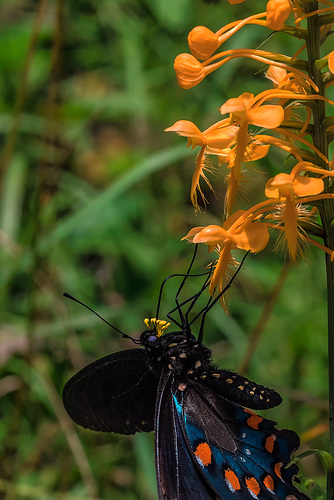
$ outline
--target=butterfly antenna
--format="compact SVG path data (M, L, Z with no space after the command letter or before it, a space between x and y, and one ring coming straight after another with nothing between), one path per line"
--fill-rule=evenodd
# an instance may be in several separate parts
M228 283L221 292L218 293L216 297L212 299L212 296L209 300L207 305L196 317L192 322L195 321L200 314L202 314L201 326L200 327L198 338L198 342L201 343L203 338L204 325L206 317L207 314L218 301L222 296L231 286L241 269L245 260L248 255L250 251L247 251L247 252L242 259L242 260L238 268Z
M124 333L116 327L110 323L90 307L88 306L84 303L74 297L66 292L62 294L64 295L63 296L72 300L78 303L87 309L94 314L105 323L110 327L122 335L123 338L126 338L131 339L135 344L139 343L141 342Z

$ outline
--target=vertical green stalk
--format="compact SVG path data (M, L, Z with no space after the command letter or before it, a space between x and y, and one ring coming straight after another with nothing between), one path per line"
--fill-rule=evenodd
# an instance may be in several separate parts
M329 428L330 450L331 454L334 455L334 264L330 259L329 255L326 254L327 289L328 317L328 347L329 379ZM316 66L315 62L321 58L320 51L320 47L321 27L318 21L318 16L309 16L308 23L309 36L307 40L308 62L308 73L319 88L319 94L325 97L325 88L321 72ZM328 141L327 130L325 126L326 110L324 101L317 100L313 108L314 126L314 136L313 134L314 145L328 158ZM334 205L333 200L324 200L320 208L320 212L323 228L325 245L330 248L334 249ZM334 488L334 477L333 473L328 473L328 481L327 485L328 499L332 500ZM318 1L308 1L306 7L306 12L311 12L318 9ZM328 165L321 158L317 158L317 163L324 168L328 169ZM329 190L327 182L327 191Z

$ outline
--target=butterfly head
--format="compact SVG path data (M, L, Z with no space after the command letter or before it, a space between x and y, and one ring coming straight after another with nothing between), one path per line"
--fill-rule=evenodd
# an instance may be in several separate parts
M154 318L144 320L147 328L141 335L141 343L146 350L151 367L160 373L162 367L168 367L168 369L178 375L186 375L195 378L203 374L209 368L211 357L211 351L197 340L195 336L184 330L173 331L163 335L170 324L165 321Z
M147 331L146 329L141 336L141 343L151 348L158 348L161 344L161 337L166 330L170 325L170 323L166 321L155 318L150 319L146 318L144 322L147 327Z

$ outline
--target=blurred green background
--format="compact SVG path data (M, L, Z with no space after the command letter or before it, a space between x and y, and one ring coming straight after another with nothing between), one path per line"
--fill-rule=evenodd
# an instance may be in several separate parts
M224 177L217 174L213 180L217 197L204 190L210 202L206 212L195 215L188 197L196 153L186 149L186 140L162 131L179 119L193 120L202 130L220 119L218 108L225 100L246 91L255 93L270 87L259 65L249 60L235 60L190 91L178 88L172 66L176 54L187 51L186 37L191 28L200 23L216 30L225 23L263 10L265 2L255 1L232 7L225 1L175 0L84 0L68 1L2 0L0 10L0 140L1 144L0 257L1 330L0 335L0 499L78 499L148 500L156 498L153 434L130 437L94 433L73 426L62 408L60 396L65 381L88 362L131 345L85 309L63 298L64 290L85 302L126 333L138 337L144 327L143 318L154 315L160 284L168 274L186 271L194 249L180 240L192 226L220 222L223 213ZM213 350L215 362L235 370L243 366L248 377L278 390L284 398L283 404L265 415L302 434L320 424L327 425L327 363L326 308L324 257L319 250L306 250L306 259L281 275L284 257L273 253L274 241L262 254L249 256L230 294L230 316L225 315L219 306L210 312L204 340ZM260 186L283 165L284 157L274 148L266 159L249 170L249 200L258 201L261 195L250 191L256 183ZM258 47L268 34L266 29L248 26L230 41L228 47ZM281 34L268 40L265 48L292 54L300 44ZM324 483L321 467L314 457L303 461L303 473ZM315 432L301 447L327 449L327 433ZM172 309L177 280L166 287L162 312ZM209 261L206 248L200 248L195 266L199 273ZM189 293L199 287L198 283L189 283ZM245 355L250 346L254 348L246 364ZM282 285L276 301L274 291ZM259 344L253 340L258 330ZM260 318L267 309L267 318Z

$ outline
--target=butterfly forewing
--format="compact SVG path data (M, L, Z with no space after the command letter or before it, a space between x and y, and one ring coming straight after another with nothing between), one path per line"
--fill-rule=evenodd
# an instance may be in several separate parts
M155 402L158 384L158 379L150 369L144 349L132 349L122 351L102 358L88 365L71 378L64 387L63 394L64 405L71 418L78 424L86 428L98 431L126 434L132 434L138 431L144 431L148 432L154 430L154 420Z

